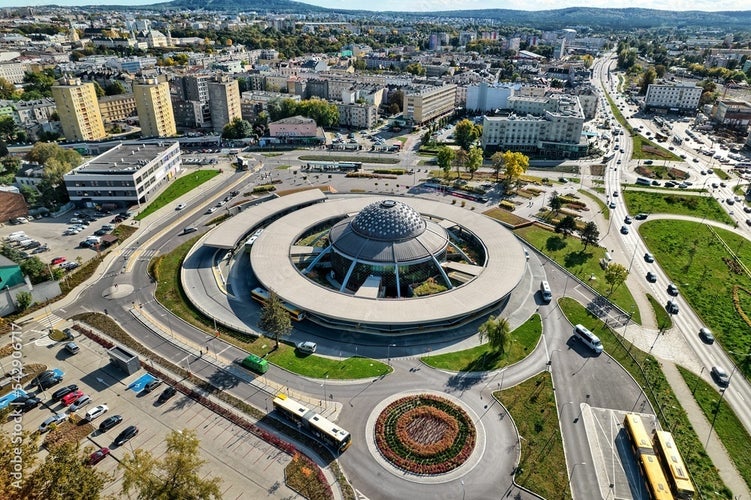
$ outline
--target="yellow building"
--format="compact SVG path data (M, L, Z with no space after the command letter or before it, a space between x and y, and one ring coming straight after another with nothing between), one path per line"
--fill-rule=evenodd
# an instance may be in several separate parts
M52 95L55 101L58 115L60 119L64 135L67 141L94 141L103 139L106 135L98 103L94 83L81 83L80 79L64 79L61 84L52 87Z
M105 123L124 121L128 118L136 115L136 105L134 95L130 93L124 94L108 96L103 96L98 100L102 119Z
M169 83L165 82L160 83L155 79L148 79L138 83L134 82L132 87L143 137L167 137L176 135L176 127L170 95Z
M414 124L422 124L439 119L443 117L451 115L455 110L455 102L457 85L453 84L439 86L426 86L414 88L410 88L404 91L403 117Z

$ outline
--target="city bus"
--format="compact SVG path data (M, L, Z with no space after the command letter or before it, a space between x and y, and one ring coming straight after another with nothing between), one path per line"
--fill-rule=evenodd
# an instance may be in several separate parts
M624 428L630 442L633 454L639 464L644 479L651 498L655 500L671 500L674 498L671 492L670 487L664 474L654 450L650 437L639 415L628 413L624 419Z
M351 444L351 437L350 433L298 402L290 398L285 394L279 394L273 401L274 408L281 414L300 428L305 429L318 439L336 450L340 453L344 452Z
M688 472L682 459L671 433L664 431L655 431L653 435L653 446L657 457L660 462L672 492L675 497L682 500L691 500L694 496L695 490L689 477Z
M305 311L283 301L282 305L294 321L302 321L306 315ZM260 287L255 287L251 292L251 297L255 300L262 304L266 304L269 299L270 295L268 291Z

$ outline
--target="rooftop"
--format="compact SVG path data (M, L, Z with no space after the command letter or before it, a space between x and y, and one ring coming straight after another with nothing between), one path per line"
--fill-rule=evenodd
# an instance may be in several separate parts
M166 142L158 144L121 144L73 169L70 173L79 174L85 174L107 173L129 171L136 171L155 159L177 143L173 142Z

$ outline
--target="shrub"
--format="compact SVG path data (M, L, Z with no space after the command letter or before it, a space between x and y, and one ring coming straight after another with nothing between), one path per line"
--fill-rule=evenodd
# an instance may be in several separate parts
M272 184L268 184L266 185L262 185L256 186L252 189L252 193L258 193L274 191L276 190L276 187Z

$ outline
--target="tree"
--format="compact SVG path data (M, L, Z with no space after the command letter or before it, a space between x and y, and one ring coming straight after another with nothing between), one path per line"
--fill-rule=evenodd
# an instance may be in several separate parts
M499 178L500 171L504 168L505 164L505 160L502 152L498 151L492 155L490 159L492 163L492 167L495 173L496 177L496 182Z
M101 98L101 97L105 96L105 91L97 81L94 81L93 83L95 90L95 91L97 98Z
M605 270L605 280L610 286L609 295L619 286L625 282L629 274L627 269L621 264L611 262Z
M585 68L590 69L594 61L594 57L589 54L584 54L586 55L582 56L582 61Z
M556 215L558 214L563 205L563 201L561 197L554 191L550 199L549 204L550 208L553 210Z
M461 179L461 175L460 170L467 164L468 160L468 155L467 150L459 149L456 153L454 160L454 165L456 169L457 179Z
M239 139L249 137L253 134L253 126L246 120L239 118L234 118L231 122L224 126L222 134L222 138L233 139Z
M13 99L16 94L16 89L14 85L9 81L1 77L0 78L0 99Z
M415 63L410 64L405 67L405 71L414 75L421 76L425 75L426 73L426 69L419 62L415 62Z
M389 93L388 102L390 108L395 105L399 108L397 112L391 114L397 114L402 111L404 98L404 93L400 90L396 90Z
M470 181L473 177L475 172L482 166L483 160L483 152L481 148L474 146L470 148L470 149L467 155L466 162L464 166L466 170L470 173Z
M0 140L0 157L4 157L8 155L9 151L6 143L2 140Z
M448 146L444 146L439 149L436 157L436 161L441 170L443 171L446 178L448 178L451 168L455 159L456 153L454 149Z
M100 496L105 484L112 479L109 475L87 465L84 454L80 453L78 443L66 443L52 449L42 465L36 468L27 479L23 489L22 498L37 499L63 500L73 498L84 500L97 500Z
M653 84L657 76L656 72L654 68L651 67L645 71L642 76L640 84L640 95L646 95L647 90L649 85Z
M508 185L517 187L521 176L526 172L529 166L529 157L520 152L512 152L507 150L507 151L503 153L504 173L506 177L506 181Z
M600 235L599 230L595 222L591 221L586 223L586 224L580 233L581 239L584 244L584 251L589 244L596 245L599 240Z
M32 284L39 284L52 278L48 266L37 257L34 256L22 261L20 265L21 270L24 275L28 276Z
M199 457L199 440L194 430L186 429L180 431L173 431L166 437L167 451L157 459L149 451L138 449L123 458L118 468L123 472L122 483L122 494L127 497L134 490L137 498L166 500L173 499L198 500L221 498L221 479L217 477L207 477L201 472L201 468L206 462Z
M487 339L491 349L501 354L505 352L508 342L508 336L510 329L508 321L506 318L497 318L494 316L490 316L487 321L482 324L479 328L480 340L481 342Z
M565 238L576 230L576 224L575 220L572 216L568 215L561 219L555 226L555 233L562 233Z
M2 116L0 119L0 138L5 142L11 142L15 136L14 134L16 130L16 124L11 116Z
M106 96L126 94L126 90L123 84L119 81L115 80L115 81L108 82L104 88Z
M30 292L26 291L19 291L15 296L17 306L20 311L24 311L31 305L33 298Z
M0 476L0 498L13 499L20 498L21 490L18 488L23 486L23 480L28 472L33 469L38 456L38 434L24 431L19 435L20 441L8 431L0 433L0 470L5 471ZM0 417L3 422L7 421L8 414L0 412ZM17 471L18 464L13 460L20 460L23 471ZM5 411L12 411L9 406Z
M291 320L289 314L283 306L281 299L275 293L271 292L269 299L263 306L259 323L260 328L269 333L276 342L275 348L278 348L281 337L288 335L292 329Z
M482 132L480 127L472 122L471 120L463 119L456 124L454 133L455 137L455 141L463 150L468 151L469 149L481 135Z

